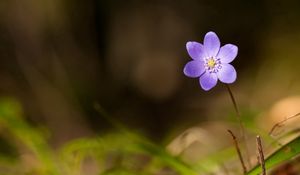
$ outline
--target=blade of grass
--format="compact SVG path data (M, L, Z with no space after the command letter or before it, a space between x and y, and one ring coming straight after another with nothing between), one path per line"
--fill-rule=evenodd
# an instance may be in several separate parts
M273 167L282 163L300 154L300 137L297 137L288 143L283 146L272 154L267 158L265 160L265 164L266 170L268 170ZM258 165L251 170L246 174L249 175L256 175L261 173L261 167Z

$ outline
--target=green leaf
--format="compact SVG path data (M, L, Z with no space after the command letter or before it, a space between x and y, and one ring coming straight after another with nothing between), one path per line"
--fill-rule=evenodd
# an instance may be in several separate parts
M300 154L300 137L298 137L296 138L280 148L271 155L265 160L265 165L267 170L288 160ZM249 175L256 175L261 173L261 167L258 165L251 170L246 174Z
M36 156L37 160L41 162L41 165L38 170L40 174L55 175L59 175L60 170L56 161L54 157L53 151L48 144L46 139L40 130L36 129L31 126L24 120L23 115L22 107L18 100L13 98L8 97L6 98L0 98L0 126L5 128L18 140L25 146L31 150Z

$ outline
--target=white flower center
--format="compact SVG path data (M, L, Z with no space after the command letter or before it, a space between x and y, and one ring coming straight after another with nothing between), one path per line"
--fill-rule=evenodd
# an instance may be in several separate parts
M205 66L206 70L210 73L216 73L222 68L220 59L219 58L209 57L211 58L206 58L205 61Z

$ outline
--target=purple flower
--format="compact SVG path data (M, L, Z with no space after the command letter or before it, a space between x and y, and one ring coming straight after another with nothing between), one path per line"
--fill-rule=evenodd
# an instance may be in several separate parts
M217 35L213 32L209 32L205 35L203 44L193 41L187 42L186 47L189 55L193 60L187 63L184 68L184 74L189 77L196 78L200 77L199 80L201 86L206 92L215 86L216 86L218 80L222 81L221 82L229 84L234 82L236 80L237 76L236 70L234 68L230 63L234 60L237 55L238 51L238 47L232 44L227 44L221 47L220 46L220 41Z

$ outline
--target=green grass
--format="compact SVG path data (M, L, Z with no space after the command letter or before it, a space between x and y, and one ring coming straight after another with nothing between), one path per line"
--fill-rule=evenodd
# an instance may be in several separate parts
M64 144L58 149L54 150L49 146L46 133L42 130L29 124L24 118L22 108L18 101L12 98L2 98L0 101L0 123L1 133L1 142L3 146L1 149L7 150L5 154L0 154L0 174L12 175L25 174L54 175L82 175L86 174L85 167L91 163L94 167L97 174L102 175L152 175L166 169L173 171L180 175L190 175L209 174L229 160L238 160L234 147L229 147L214 153L192 164L185 163L180 157L175 157L171 155L165 150L164 146L156 144L142 135L132 131L117 121L113 120L98 104L95 108L101 116L105 118L115 127L115 131L104 135L93 137L76 139ZM281 147L270 156L266 158L266 167L268 171L272 168L300 154L300 137L297 138ZM24 149L32 158L34 163L27 162L22 156ZM255 175L261 172L260 166L257 166L248 172L248 175ZM271 138L267 138L269 143Z
M299 155L300 153L300 137L297 137L285 145L280 148L268 157L266 158L265 163L266 169L268 170L274 167ZM261 173L261 167L257 165L253 169L248 172L248 175L256 175Z

